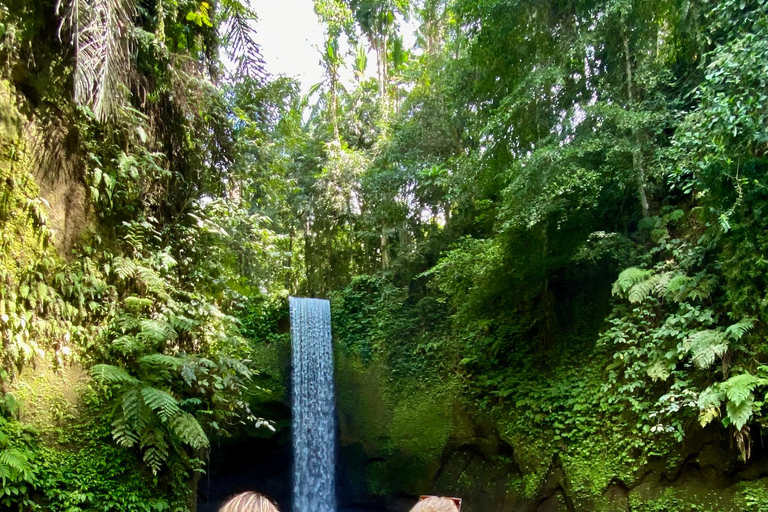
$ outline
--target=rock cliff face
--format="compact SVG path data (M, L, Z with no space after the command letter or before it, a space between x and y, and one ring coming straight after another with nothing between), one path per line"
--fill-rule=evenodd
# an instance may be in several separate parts
M535 477L527 471L518 454L525 447L516 447L496 430L492 419L465 407L457 389L447 386L434 389L416 382L393 382L386 369L375 363L365 365L355 358L339 354L337 360L338 409L340 437L339 502L353 510L406 511L420 494L439 494L463 497L465 512L496 511L501 512L650 511L715 511L768 510L768 456L757 439L750 462L742 464L730 443L728 432L722 428L694 429L676 451L645 464L630 478L609 480L606 486L597 485L604 475L596 475L594 487L584 481L585 469L563 461L556 450L554 456L542 454L543 478L537 477L537 485L528 484ZM602 471L596 461L594 472Z
M592 467L576 467L555 451L554 456L542 453L539 463L543 469L535 475L530 472L530 453L521 456L526 447L516 446L497 431L494 420L477 411L468 411L457 387L394 379L386 366L379 362L364 363L337 350L336 361L339 448L337 493L340 511L406 512L421 494L437 494L463 497L463 512L607 512L768 511L768 452L756 438L750 462L741 463L725 429L710 428L691 432L677 450L643 465L632 477L606 479L598 460ZM264 415L279 419L277 434L268 440L253 432L214 449L211 479L201 481L200 492L209 499L199 509L213 511L227 495L247 489L257 488L274 498L285 512L290 510L291 460L289 378L290 347L286 344L264 348L262 377L270 380L272 388L278 390L268 399L260 397ZM592 470L595 479L584 481Z

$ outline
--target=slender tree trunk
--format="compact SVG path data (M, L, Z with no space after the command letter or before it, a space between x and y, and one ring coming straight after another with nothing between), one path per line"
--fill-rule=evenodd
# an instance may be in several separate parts
M374 40L374 49L376 53L377 63L377 76L379 84L379 99L383 102L384 92L384 84L383 63L383 59L380 41L377 37Z
M383 29L384 33L382 39L382 54L383 58L382 75L383 79L382 86L382 98L384 106L384 115L388 115L388 82L389 78L388 71L388 36L385 29Z
M544 321L544 325L542 331L542 345L545 351L551 350L554 346L554 341L553 334L555 321L554 314L554 296L549 289L549 277L545 275L544 284L540 294L543 309ZM544 271L546 274L546 261L548 253L548 229L549 221L544 221L543 228L542 264L545 265Z
M311 227L309 221L305 219L304 236L304 246L305 278L310 294L313 290L311 275L311 256L312 252L311 241Z
M385 269L389 268L390 262L390 257L389 238L384 227L380 236L381 259L382 267Z
M285 288L290 292L294 292L293 285L293 257L295 234L295 230L293 225L291 225L289 233L289 247L288 253L286 256L286 273L284 282L285 284Z
M636 174L638 196L641 204L642 216L646 219L650 214L650 207L647 192L646 176L642 156L642 143L639 130L635 125L632 130L634 141L632 152L633 167ZM628 109L634 107L633 83L631 59L629 47L629 41L626 27L624 27L623 40L627 86Z
M337 90L338 86L338 77L334 69L331 76L331 117L334 141L339 142L340 138L338 123L338 94Z

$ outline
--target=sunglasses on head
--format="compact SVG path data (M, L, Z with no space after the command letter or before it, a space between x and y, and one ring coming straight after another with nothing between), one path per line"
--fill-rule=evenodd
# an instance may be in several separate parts
M462 500L461 498L451 497L443 497L450 500L456 505L458 512L462 511L461 510ZM430 498L438 498L438 496L428 495L424 495L420 496L419 501L421 501Z

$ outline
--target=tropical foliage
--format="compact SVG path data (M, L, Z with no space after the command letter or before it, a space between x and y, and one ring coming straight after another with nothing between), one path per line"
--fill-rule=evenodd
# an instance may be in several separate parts
M461 399L514 447L525 477L515 492L534 497L554 457L578 471L571 476L575 491L594 494L655 460L675 460L686 440L722 430L734 443L733 455L748 461L768 415L766 224L768 9L766 0L418 0L316 0L313 7L326 32L318 57L326 77L315 86L268 74L260 54L252 7L242 0L41 0L0 0L0 280L0 503L26 510L186 510L214 439L270 423L254 414L259 396L257 350L281 339L288 293L332 298L338 349L365 367L389 369L392 387L460 390ZM42 421L25 386L47 364L56 375L81 368L82 378ZM408 48L407 27L415 27L415 46Z

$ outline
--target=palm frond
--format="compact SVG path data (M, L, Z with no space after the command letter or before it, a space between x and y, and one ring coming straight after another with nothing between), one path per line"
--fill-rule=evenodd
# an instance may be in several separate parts
M74 86L74 98L77 103L91 109L97 120L104 122L113 117L119 109L126 90L127 77L130 69L130 47L132 19L135 13L134 0L71 0L63 16L60 32L67 32L75 53Z
M239 0L223 0L221 4L223 8L222 15L224 22L222 27L220 27L223 43L228 56L237 64L236 76L247 76L254 79L262 80L266 77L265 64L260 47L256 42L255 37L256 33L254 24L257 19L256 14Z

